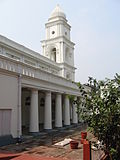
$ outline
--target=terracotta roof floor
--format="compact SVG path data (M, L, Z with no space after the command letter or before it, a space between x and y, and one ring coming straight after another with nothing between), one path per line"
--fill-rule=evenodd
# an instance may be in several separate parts
M81 131L85 129L85 125L79 125L79 126L67 129L61 130L57 132L48 133L41 136L29 138L21 143L13 144L6 146L0 147L0 160L83 160L83 146L80 142L81 138ZM65 139L65 138L69 138L77 140L79 143L78 149L71 149L69 144L65 146L55 146L54 144L57 142L59 142ZM99 159L101 152L99 151L92 151L92 159L97 160L95 159ZM88 132L87 138L91 141L95 141L96 139L92 134ZM12 153L14 154L9 154Z
M34 155L24 154L20 155L16 154L0 154L0 160L63 160L60 158L56 158L46 157L32 156Z

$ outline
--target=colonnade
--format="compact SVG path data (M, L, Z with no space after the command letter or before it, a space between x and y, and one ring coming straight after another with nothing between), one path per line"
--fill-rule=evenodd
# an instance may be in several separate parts
M55 98L55 127L61 128L59 127L61 127L70 125L71 123L76 124L78 123L78 116L76 111L77 107L74 105L73 104L70 108L70 101L68 95L64 95L64 104L61 102L63 102L62 97L63 97L61 93L56 93ZM35 133L33 132L39 132L39 127L38 104L38 90L36 89L32 89L31 92L30 113L30 117L29 132ZM44 114L44 129L48 130L51 129L52 129L52 102L51 104L52 95L51 91L46 91L45 94ZM70 121L70 118L72 118L72 121ZM63 113L64 111L64 115Z

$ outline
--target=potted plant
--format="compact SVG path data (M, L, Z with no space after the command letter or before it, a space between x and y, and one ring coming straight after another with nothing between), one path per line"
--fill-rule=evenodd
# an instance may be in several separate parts
M81 133L81 137L82 139L86 139L87 135L87 132L86 131L82 131Z
M78 143L79 145L78 141L74 140L72 140L71 142L70 140L70 145L71 149L78 149Z
M82 131L81 134L81 144L83 144L85 139L86 139L87 135L87 132L86 131Z

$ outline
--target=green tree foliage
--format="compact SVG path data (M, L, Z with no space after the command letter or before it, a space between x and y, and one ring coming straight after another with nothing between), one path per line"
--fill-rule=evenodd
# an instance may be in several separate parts
M87 90L79 82L78 85L81 93L82 99L76 102L78 105L78 113L82 113L82 117L87 123L89 127L94 134L94 135L98 137L98 140L102 141L104 143L105 147L105 151L107 151L110 155L110 159L115 160L120 160L120 75L116 74L115 78L113 80L107 79L104 81L97 81L97 80L90 77L89 78L87 86L88 88Z

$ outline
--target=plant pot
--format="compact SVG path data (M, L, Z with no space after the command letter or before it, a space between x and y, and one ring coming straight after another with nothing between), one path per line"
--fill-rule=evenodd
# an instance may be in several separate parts
M76 141L70 141L70 145L71 149L78 149L78 142Z
M81 139L86 139L87 135L87 132L81 132Z

